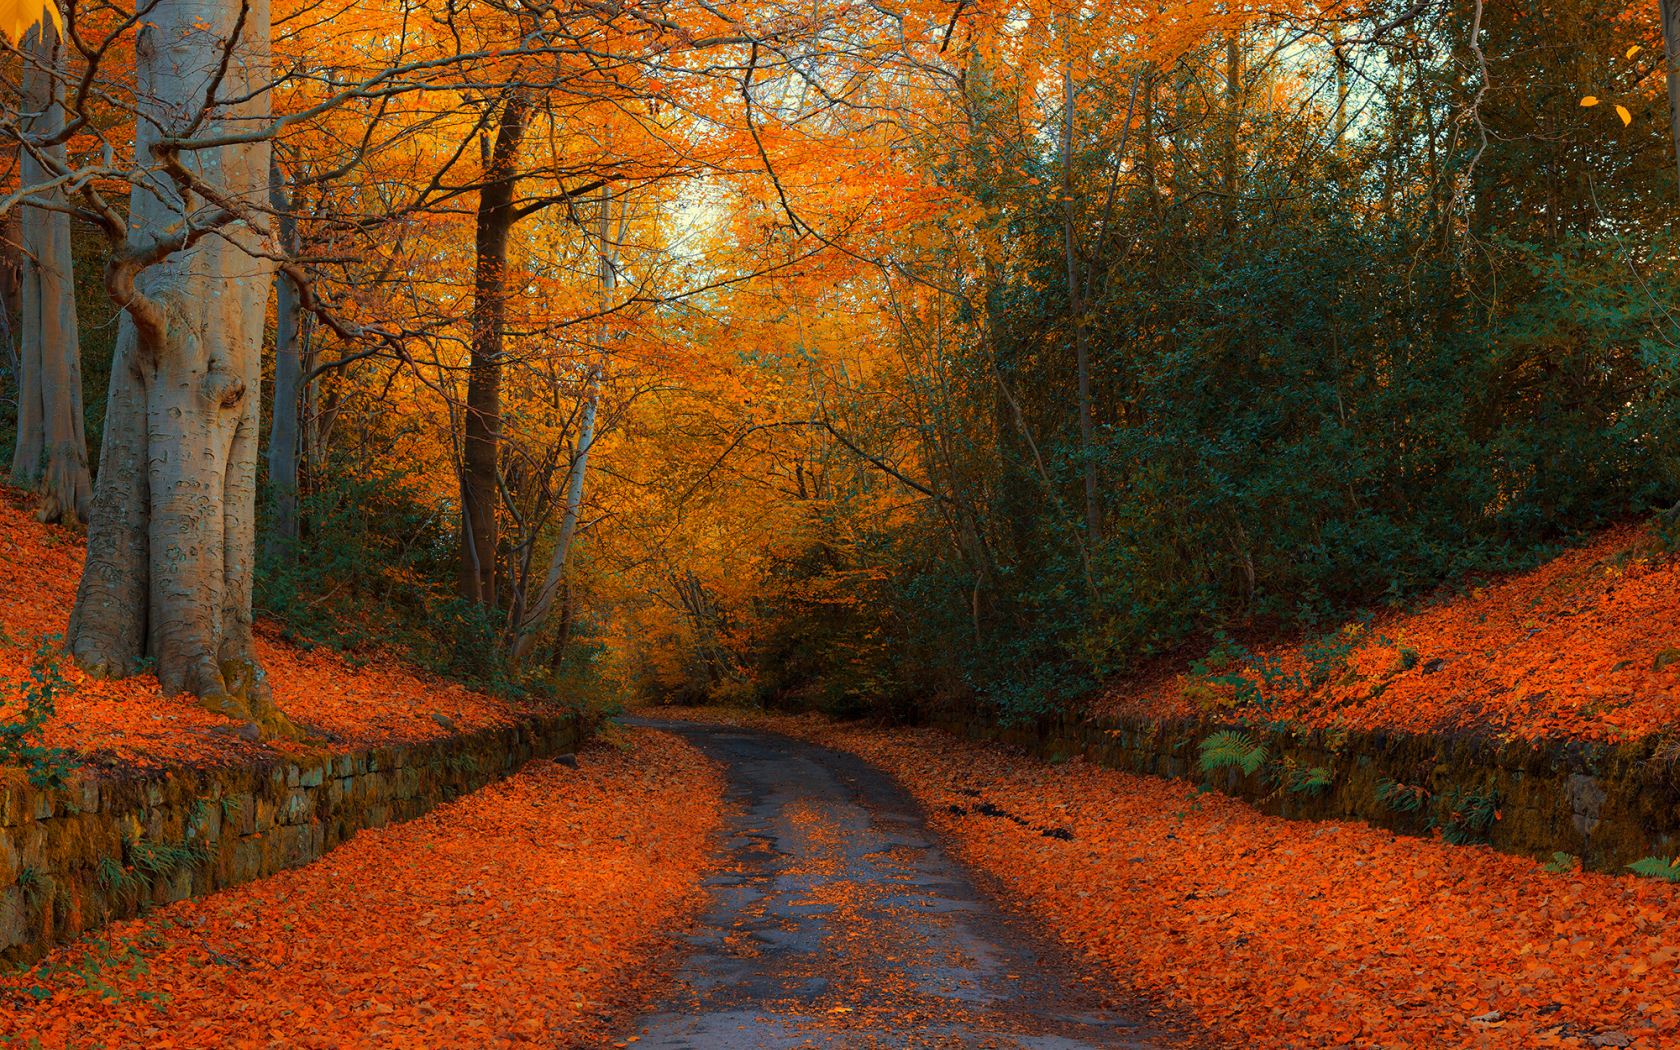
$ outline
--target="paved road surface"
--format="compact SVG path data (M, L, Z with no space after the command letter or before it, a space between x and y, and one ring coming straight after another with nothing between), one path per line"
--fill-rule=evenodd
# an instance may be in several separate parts
M1189 1047L1185 1036L1140 1022L1135 1007L1104 1000L1116 993L1099 972L1082 968L1026 918L1000 913L963 868L931 842L913 799L891 779L856 758L771 734L731 727L625 719L679 734L728 767L731 835L721 871L706 881L714 902L687 936L692 948L675 973L674 990L620 1037L637 1036L630 1050L760 1050L945 1047L955 1050L1066 1050Z

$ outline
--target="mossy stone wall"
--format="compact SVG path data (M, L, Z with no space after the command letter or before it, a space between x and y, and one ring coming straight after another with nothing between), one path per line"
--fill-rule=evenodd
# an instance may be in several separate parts
M1489 797L1498 792L1498 816L1486 833L1487 844L1503 852L1549 861L1559 852L1579 857L1587 869L1624 874L1626 864L1650 856L1674 857L1680 840L1680 772L1656 739L1613 745L1567 741L1523 742L1463 736L1394 733L1267 730L1215 722L1165 721L1085 716L1074 713L1006 726L989 710L924 710L924 721L961 737L1002 741L1054 762L1081 756L1085 761L1138 774L1190 780L1242 799L1271 814L1302 820L1356 820L1402 833L1426 835L1431 806L1404 813L1380 798L1382 782L1425 788L1433 803L1459 792ZM1277 760L1290 759L1300 768L1323 767L1332 773L1331 785L1317 792L1288 792L1262 772L1245 778L1236 768L1207 773L1198 768L1201 741L1222 730L1245 733Z
M0 964L17 965L38 959L54 941L68 940L111 919L133 917L143 906L202 895L310 863L365 829L408 820L507 775L529 759L575 752L579 736L575 718L559 716L534 719L515 727L464 734L421 744L287 759L236 768L171 768L160 775L129 779L83 779L68 791L41 790L16 781L0 788Z

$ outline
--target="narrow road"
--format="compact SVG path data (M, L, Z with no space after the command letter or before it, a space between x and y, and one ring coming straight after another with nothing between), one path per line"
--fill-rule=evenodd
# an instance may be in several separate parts
M710 908L687 934L692 949L675 972L675 989L624 1034L632 1050L752 1050L928 1047L1063 1050L1188 1047L1186 1036L1140 1022L1135 1004L1116 1003L1110 978L1082 966L1027 918L1000 912L964 868L932 843L914 800L897 783L857 758L772 734L736 728L626 718L628 723L677 733L727 766L733 833L721 871L706 881L713 898Z

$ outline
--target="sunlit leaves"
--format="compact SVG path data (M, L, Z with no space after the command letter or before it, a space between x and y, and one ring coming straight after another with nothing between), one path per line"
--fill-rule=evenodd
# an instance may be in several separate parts
M64 30L63 18L53 0L0 0L0 29L14 45L20 43L28 30L46 19L50 19L62 37Z

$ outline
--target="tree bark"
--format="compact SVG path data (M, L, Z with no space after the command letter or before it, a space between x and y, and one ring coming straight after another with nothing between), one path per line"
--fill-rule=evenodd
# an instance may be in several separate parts
M251 647L251 595L262 345L273 248L241 214L258 217L266 192L271 147L266 141L176 152L161 140L164 135L238 133L262 126L270 112L270 24L267 0L251 0L239 32L240 6L230 0L162 0L136 37L137 160L145 168L180 166L173 180L163 174L132 189L127 237L111 231L113 250L105 269L106 290L121 309L100 468L95 491L86 565L68 630L69 649L89 673L120 678L153 663L163 694L195 693L204 707L260 725L267 735L299 735L273 704L267 681ZM193 123L225 58L217 98L238 100L214 106L200 125ZM216 231L194 239L179 233L184 214L195 228ZM183 198L180 180L191 177L205 188ZM221 196L222 204L207 204L208 192Z
M477 210L475 242L475 296L471 318L471 341L461 482L462 521L459 584L462 597L472 603L496 604L497 514L497 463L501 438L500 394L507 293L507 263L510 232L518 217L512 202L517 186L516 162L525 132L528 100L514 92L504 103Z
M1226 77L1226 108L1227 130L1223 161L1224 225L1227 236L1234 235L1237 197L1237 153L1240 128L1241 86L1241 60L1240 33L1233 29L1227 36Z
M1349 68L1347 58L1342 46L1342 34L1340 24L1332 26L1331 36L1333 55L1336 67L1337 97L1334 121L1334 148L1338 156L1346 157L1346 136L1348 128L1347 106L1349 95Z
M302 314L299 291L290 277L278 272L274 280L276 302L275 373L271 427L268 452L268 475L274 506L273 526L266 542L266 553L272 560L287 557L294 551L298 535L297 517L300 413L302 406L303 367L301 342ZM270 204L276 214L279 242L283 252L294 257L297 251L296 221L280 167L271 161L269 183Z
M1076 361L1079 426L1084 466L1084 505L1087 532L1093 541L1100 537L1102 523L1097 491L1097 476L1089 353L1083 326L1074 203L1071 182L1075 109L1075 89L1071 74L1064 74L1065 109L1062 148L1062 182L1064 237L1069 305L1069 320L1072 330Z
M538 599L518 624L510 651L511 663L516 666L527 656L536 642L565 574L565 565L576 530L581 505L588 458L593 443L599 396L599 373L591 377L580 427L578 448L571 465L560 535L550 561Z
M21 296L21 341L17 438L11 473L18 484L35 488L41 498L35 516L42 521L87 521L93 496L84 429L78 324L75 304L70 218L63 212L23 206L19 224L24 263ZM25 37L24 104L33 117L24 119L23 130L30 135L49 136L65 126L61 100L63 47L51 20L44 20ZM52 178L28 149L20 150L21 185L39 184ZM45 148L49 156L63 163L67 148L62 144ZM63 192L55 189L39 196L63 202Z
M1659 16L1661 20L1665 49L1665 68L1672 140L1675 146L1676 176L1680 181L1680 0L1659 0Z

